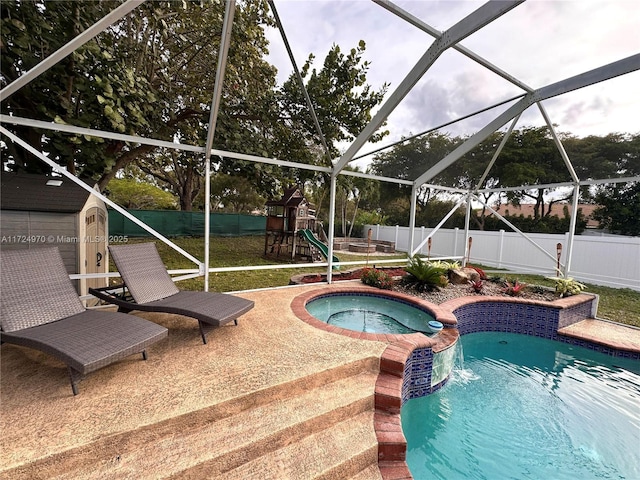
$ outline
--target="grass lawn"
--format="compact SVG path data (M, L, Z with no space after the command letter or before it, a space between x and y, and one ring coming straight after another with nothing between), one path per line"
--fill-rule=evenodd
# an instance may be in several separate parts
M210 268L258 265L294 265L284 259L277 260L264 258L264 236L251 236L249 237L212 237L210 245ZM310 268L284 268L276 270L253 270L247 271L210 273L209 290L223 292L282 286L288 285L291 276L301 273L325 273L325 267L314 267ZM618 289L587 284L587 292L595 293L600 296L598 311L598 318L640 327L640 292L629 289ZM160 241L156 241L159 252L168 269L180 269L195 268L194 264ZM204 239L195 237L171 239L179 246L199 259L203 258ZM540 285L553 287L554 283L541 275L509 275L529 285ZM204 278L197 278L178 282L178 288L186 290L202 290ZM398 258L398 265L405 265L406 254L401 253L397 257L369 255L369 264L379 259L389 259ZM342 262L355 261L363 261L367 258L361 255L337 254ZM128 241L135 242L153 240L136 238ZM111 271L116 270L112 264Z

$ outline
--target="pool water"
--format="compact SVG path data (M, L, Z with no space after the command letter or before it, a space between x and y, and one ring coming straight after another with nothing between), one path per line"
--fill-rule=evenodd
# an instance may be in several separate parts
M557 479L640 479L640 364L637 360L619 359L585 349L535 337L502 333L476 333L462 336L463 365L455 367L450 380L442 389L428 396L407 401L401 411L402 426L407 440L407 463L415 479Z
M313 300L306 304L307 311L316 318L326 323L354 331L376 333L407 333L424 332L429 333L428 322L434 320L433 316L423 310L395 300L381 296L365 295L328 295Z

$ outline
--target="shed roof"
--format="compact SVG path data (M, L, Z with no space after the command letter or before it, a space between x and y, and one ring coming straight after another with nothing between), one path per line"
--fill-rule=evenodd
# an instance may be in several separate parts
M0 176L1 180L0 199L0 209L5 210L34 211L47 212L73 213L81 211L91 194L75 183L63 177L52 177L43 175L19 173L2 172ZM46 185L48 180L58 180L62 182L59 186Z

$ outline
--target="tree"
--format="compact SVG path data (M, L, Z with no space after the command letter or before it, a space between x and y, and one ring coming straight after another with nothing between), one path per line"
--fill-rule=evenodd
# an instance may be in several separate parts
M571 179L569 172L546 126L541 127L527 127L520 130L514 130L507 141L495 164L496 176L499 180L499 185L503 187L526 185L541 185L565 182ZM538 219L549 215L551 203L567 200L567 198L560 198L552 200L548 203L547 210L544 208L546 200L545 195L554 189L544 187L527 190L507 192L506 197L509 202L517 204L524 199L531 199L535 201L534 218Z
M411 139L396 146L387 152L376 155L372 161L371 170L377 175L406 180L414 180L455 149L462 139L444 134L433 132L432 133ZM386 205L401 197L409 197L411 192L411 186L389 183L385 182L381 187L380 197L382 204ZM429 188L421 188L417 200L420 205L427 205L433 193ZM453 182L448 181L441 174L429 183L449 185Z
M136 162L144 173L153 178L179 198L180 210L191 211L193 203L204 184L202 161L200 157L192 152L164 149L159 149L149 153L144 161Z
M155 98L146 78L138 75L120 58L114 57L113 43L120 31L117 27L113 27L87 43L4 101L2 107L4 113L41 120L130 133L143 130L152 122L155 112L149 105ZM113 1L93 2L48 2L40 1L10 1L1 3L2 23L0 78L2 87L15 80L121 3ZM53 132L42 132L28 127L8 126L37 150L49 152L50 157L81 176L88 177L113 165L116 149L114 143L95 138L85 138ZM7 142L7 153L2 162L14 168L34 172L47 171L44 165L25 151Z
M370 62L362 60L367 46L364 41L360 40L357 47L350 50L348 56L343 53L338 45L333 45L325 58L321 70L312 68L315 56L311 53L300 72L310 98L324 137L329 148L329 154L332 159L339 155L337 143L352 141L372 119L371 110L381 103L388 87L386 83L376 91L365 81ZM306 145L322 146L296 75L292 73L278 92L280 111L284 113L281 118L294 133L299 135ZM370 141L375 142L379 141L389 133L384 130L374 134ZM314 163L328 165L330 158L323 156L319 158L310 158Z
M428 204L423 206L418 205L416 213L416 225L427 227L435 227L451 210L455 205L457 201L447 200L432 199ZM464 228L465 220L465 214L464 205L461 205L443 225L444 228Z
M255 122L254 128L260 132L258 140L264 155L311 165L330 165L331 158L339 155L338 143L353 140L371 119L371 110L381 102L387 89L386 83L377 92L365 81L369 65L363 58L366 46L361 40L356 48L351 49L348 55L343 54L339 46L333 45L319 70L312 68L315 57L310 55L301 70L301 75L317 116L329 153L325 152L322 141L317 131L297 77L294 73L274 93L272 109ZM240 175L252 179L259 193L266 197L276 195L286 186L310 184L317 185L326 181L326 177L311 171L298 169L288 169L225 158L216 166L220 172L230 175ZM371 139L376 142L389 133L382 130ZM238 145L241 153L246 146Z
M632 176L640 173L640 135L633 135L617 133L611 133L605 136L589 136L582 138L570 136L563 141L567 153L579 178L583 180L605 179L626 176ZM581 191L581 199L583 203L595 203L595 197L598 192L607 187L597 186L582 186Z
M212 210L218 210L223 212L240 213L251 213L257 209L262 209L267 201L261 196L247 179L237 176L217 175L212 179L211 186L211 200Z
M565 182L571 178L547 127L528 127L513 132L479 189L507 187ZM602 137L593 136L580 139L569 134L560 134L561 139L580 179L598 179L620 176L631 176L640 174L640 135L612 134ZM373 172L385 176L413 180L433 166L466 139L459 137L451 137L437 132L409 140L374 158L372 165ZM495 133L438 175L430 183L474 191L504 135L501 131ZM536 202L535 217L531 220L509 217L510 221L525 231L566 231L570 217L561 218L551 217L552 205L567 199L557 195L549 200L549 193L556 189L543 187L503 194L506 201L516 203L530 199ZM401 224L406 216L398 211L399 199L409 199L410 187L394 184L384 184L381 188L381 203L390 222ZM447 205L431 205L436 197L434 189L422 187L417 198L417 222L427 225L433 223L435 213ZM501 227L495 218L487 214L484 206L471 220L476 228L491 230ZM595 194L605 187L591 187L582 191L583 197L592 202ZM482 199L488 204L493 196L498 196L498 201L502 200L499 193L485 192ZM438 201L448 202L447 196L439 195ZM578 231L583 227L583 220L578 218ZM458 220L451 218L447 225L455 224ZM612 190L605 190L604 195Z
M170 193L159 188L149 183L143 182L130 178L120 178L110 181L108 190L105 192L109 199L124 208L131 209L142 209L149 210L158 209L173 210L177 209L178 203L176 197Z
M37 119L163 139L203 143L214 81L224 2L208 1L199 2L149 2L140 6L116 24L87 43L50 70L10 97L3 107L5 112ZM2 85L6 85L121 3L116 1L88 2L2 2ZM265 104L255 97L275 85L275 69L263 60L267 45L261 26L268 22L266 1L249 0L237 6L227 79L230 86L226 91L224 106L227 117L250 115L253 109ZM82 176L95 178L103 189L118 170L147 156L153 161L155 147L146 145L128 145L119 141L80 137L52 132L23 131L17 127L14 131L26 136L30 144ZM23 153L9 146L12 164L29 170L36 163ZM197 170L203 159L199 159L192 169ZM188 158L175 161L188 162Z
M593 214L594 219L598 220L601 228L607 229L613 233L624 235L640 236L640 182L631 182L627 184L612 184L607 186L600 192L596 196L596 201L601 207L596 209Z
M7 114L204 146L215 75L225 1L204 0L199 2L146 2L2 103ZM264 60L269 46L262 27L273 24L265 0L249 0L237 3L214 144L214 148L310 163L328 162L308 118L298 129L291 126L306 115L306 103L292 78L280 90L276 89L275 68ZM130 145L120 141L10 127L33 146L78 175L95 179L103 190L116 173L134 162L180 197L181 208L190 209L199 192L203 169L203 156L181 151L168 154L151 145ZM85 2L35 2L2 2L2 86L8 84L121 3L117 1ZM306 64L305 75L309 74L308 86L333 153L335 144L360 132L370 118L370 110L382 100L386 86L376 93L366 83L367 62L363 62L364 42L345 56L336 45L330 52L321 71L310 71L312 56ZM225 158L213 160L216 172L248 178L264 196L272 192L275 185L302 184L316 174ZM7 142L8 153L2 161L17 168L40 169L42 164ZM168 169L158 160L169 158ZM283 106L292 109L282 114Z
M351 237L355 226L359 211L360 203L368 204L377 203L378 193L378 182L370 179L348 175L339 175L336 188L336 212L339 216L338 221L338 225L341 229L341 235L344 237ZM345 170L350 171L361 172L360 167L352 167L346 166Z

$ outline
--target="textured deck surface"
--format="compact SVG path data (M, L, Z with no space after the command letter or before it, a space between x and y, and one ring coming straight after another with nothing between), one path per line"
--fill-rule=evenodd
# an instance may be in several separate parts
M560 328L559 333L569 336L580 338L620 349L629 350L635 352L640 352L640 329L634 328L611 322L592 319L586 319L561 329Z
M226 325L209 333L207 346L202 344L196 321L177 316L144 313L139 315L156 321L169 329L169 338L149 348L146 362L136 355L89 375L79 385L80 394L73 397L64 365L39 352L8 344L2 345L0 404L3 412L0 416L0 479L2 470L28 463L91 442L97 438L137 429L216 405L234 409L234 399L254 393L268 395L273 387L368 358L376 364L386 345L378 342L364 342L318 330L297 319L289 307L292 299L307 287L245 293L240 296L255 301L256 308L241 317L238 326ZM375 376L370 386L373 399Z
M238 326L228 325L211 331L208 345L203 345L195 321L177 316L157 314L139 314L169 328L169 338L149 348L149 359L145 362L136 355L91 374L79 384L80 394L74 397L71 392L66 369L62 364L36 351L6 344L1 346L0 421L0 478L9 478L6 470L33 462L45 464L49 456L87 445L100 438L117 437L125 432L140 431L158 423L167 422L203 409L234 410L235 398L255 398L257 403L266 403L265 398L294 385L301 393L305 391L304 377L315 378L333 370L347 369L356 362L369 362L374 372L386 345L380 342L357 340L317 329L299 320L290 307L293 298L316 286L242 293L242 297L255 301L255 308L241 317ZM562 333L630 349L640 349L640 330L594 320L586 320L563 329ZM375 375L368 382L373 397ZM146 472L160 479L163 472ZM374 435L372 419L367 435Z

